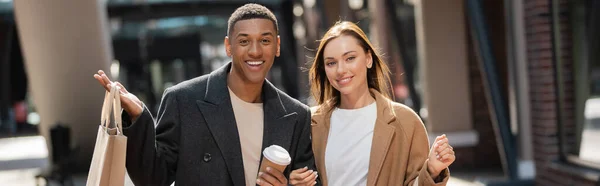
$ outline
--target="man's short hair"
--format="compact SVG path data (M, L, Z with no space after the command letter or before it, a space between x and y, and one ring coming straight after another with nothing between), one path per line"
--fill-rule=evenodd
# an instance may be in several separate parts
M269 9L264 6L257 4L252 3L248 3L236 9L231 15L228 21L228 27L227 31L228 35L231 34L233 27L238 21L258 18L261 19L267 19L273 22L274 25L277 33L275 34L278 34L278 25L277 20L274 14Z

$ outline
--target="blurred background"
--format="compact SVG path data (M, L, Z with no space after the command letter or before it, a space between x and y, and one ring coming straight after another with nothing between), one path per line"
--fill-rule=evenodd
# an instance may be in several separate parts
M308 92L307 68L318 45L317 41L332 24L341 19L358 23L384 55L392 70L393 92L396 101L412 107L425 122L431 141L438 135L446 134L455 148L458 160L450 167L452 175L449 185L600 185L600 4L598 0L268 0L243 1L239 0L102 0L70 1L0 0L0 184L5 185L85 185L95 141L104 91L91 76L102 68L141 99L155 113L164 89L185 80L208 73L228 62L223 43L229 15L238 7L248 2L260 3L271 9L278 17L281 40L281 57L277 58L267 79L291 96L313 107L314 103Z

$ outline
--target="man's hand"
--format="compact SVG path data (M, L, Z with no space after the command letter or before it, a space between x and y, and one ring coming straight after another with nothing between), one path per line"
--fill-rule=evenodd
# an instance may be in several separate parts
M143 111L143 103L134 95L128 92L122 84L118 82L114 82L116 85L120 87L120 99L122 108L129 114L132 120L133 121L134 121L140 116ZM94 77L100 84L102 86L108 91L110 91L110 85L113 83L108 77L102 70L99 70L97 74L94 74Z
M440 173L455 161L455 154L453 150L453 147L449 145L447 135L443 135L437 137L433 145L429 154L428 169L429 173L430 173L432 178L435 179L439 176Z
M259 177L257 180L257 184L261 186L287 186L288 181L285 177L283 173L273 168L269 167L266 168L267 172L259 172Z
M318 178L318 174L316 171L310 170L306 167L298 169L297 169L291 172L290 177L290 184L296 186L311 186L316 185L316 178Z

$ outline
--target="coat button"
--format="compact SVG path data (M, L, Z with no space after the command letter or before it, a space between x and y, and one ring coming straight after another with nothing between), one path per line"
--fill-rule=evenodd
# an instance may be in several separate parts
M209 153L205 153L203 158L204 162L209 162L211 159L211 154Z

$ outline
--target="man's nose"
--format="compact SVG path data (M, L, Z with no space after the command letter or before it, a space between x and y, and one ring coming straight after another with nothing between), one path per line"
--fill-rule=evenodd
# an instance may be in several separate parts
M260 58L262 55L262 49L259 43L257 42L253 42L250 47L248 53L248 55L252 58Z

